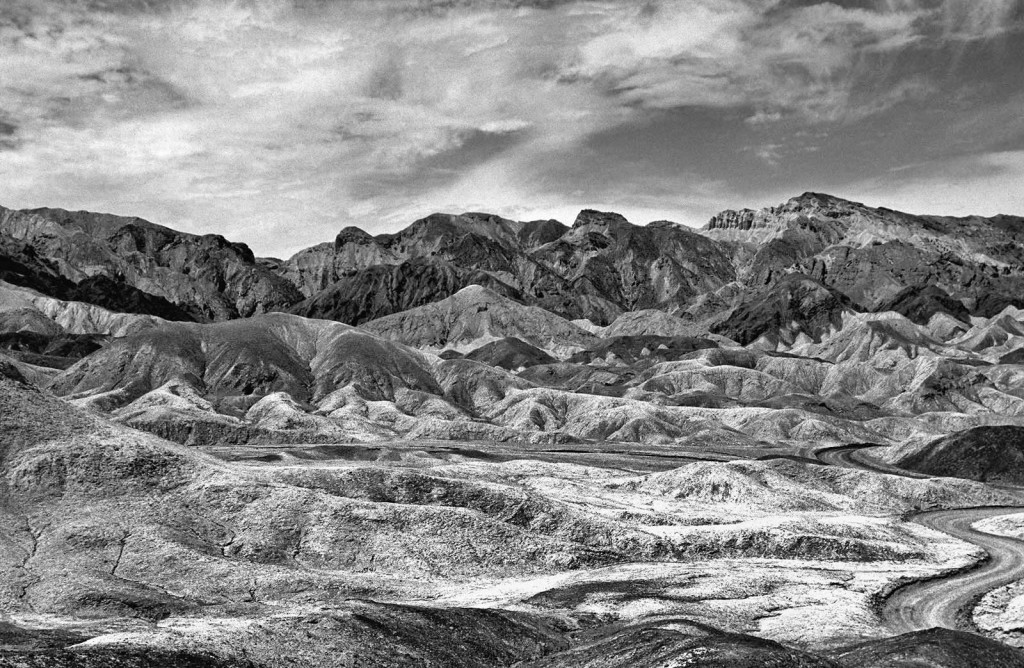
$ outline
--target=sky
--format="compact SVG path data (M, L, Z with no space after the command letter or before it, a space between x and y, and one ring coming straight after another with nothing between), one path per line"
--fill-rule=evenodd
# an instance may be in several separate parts
M249 244L257 254L286 257L353 224L375 233L397 230L432 212L484 211L522 220L556 218L569 224L583 207L620 212L636 224L665 219L699 227L721 209L774 205L810 189L918 214L1024 214L1024 0L649 0L0 0L0 204L9 208L56 207L135 215L191 233L217 233Z

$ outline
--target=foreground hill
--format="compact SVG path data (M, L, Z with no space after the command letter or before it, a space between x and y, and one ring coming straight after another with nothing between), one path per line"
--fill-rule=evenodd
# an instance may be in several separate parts
M894 518L836 516L833 509L866 510L865 500L899 511L936 500L954 506L1002 502L998 494L970 481L914 480L865 472L830 471L828 481L817 480L818 466L785 461L738 464L700 463L668 473L637 477L579 466L544 466L529 462L438 467L369 465L321 468L238 466L109 422L33 388L0 364L0 569L0 611L32 624L0 623L0 666L236 666L323 665L351 655L367 666L662 665L665 661L703 665L835 666L856 664L749 635L675 618L607 624L587 610L587 577L616 573L615 566L682 568L683 579L627 581L649 600L680 606L705 606L706 594L678 596L671 591L722 586L709 580L693 581L695 568L718 574L740 562L762 586L745 591L730 583L731 609L715 619L740 627L756 623L766 604L776 611L817 586L831 615L861 616L869 594L852 592L861 607L836 607L834 581L814 583L824 558L832 569L899 567L890 573L928 573L966 555L956 543ZM489 589L501 578L518 579L532 604L518 603L518 611L478 605L379 603L379 599L435 598ZM1013 651L990 644L960 646L957 660L1013 657ZM858 656L906 655L900 639L860 646ZM268 331L291 317L272 317ZM794 585L783 581L796 568ZM293 339L300 348L314 341Z
M933 666L947 668L970 668L974 666L984 666L994 668L1016 668L1024 665L1024 652L975 634L938 628L862 644L837 653L836 658L840 665L861 668L916 668L922 666Z

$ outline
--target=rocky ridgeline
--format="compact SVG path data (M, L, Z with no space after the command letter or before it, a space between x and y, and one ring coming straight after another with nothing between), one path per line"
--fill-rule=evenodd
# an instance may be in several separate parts
M744 315L742 328L721 330L721 322L737 322L734 311L793 274L801 274L842 295L858 311L896 310L924 324L938 310L957 318L995 315L1008 305L1024 305L1024 234L1020 218L955 218L910 215L815 193L806 193L780 205L759 210L723 211L699 231L661 220L641 227L614 213L583 210L569 228L553 220L522 222L482 213L432 214L395 233L374 235L353 227L342 228L334 241L303 250L286 260L256 259L247 247L215 235L187 235L139 219L61 210L0 211L0 279L69 301L83 301L117 311L149 314L172 320L218 321L278 310L355 325L446 299L470 285L480 285L520 303L540 307L568 319L586 319L595 327L606 327L624 313L654 309L692 323L695 332L713 330L747 339L751 327ZM754 339L774 328L784 315L777 313L756 325Z
M282 260L256 260L247 248L215 236L185 235L138 219L51 210L3 213L0 219L4 276L19 285L0 285L0 343L33 382L141 428L186 443L305 440L311 442L419 437L544 442L604 440L668 444L717 437L735 440L918 442L996 420L1012 422L1024 417L1024 400L1016 388L1024 346L1021 221L1005 217L959 219L911 216L815 193L757 212L724 212L699 232L665 221L637 227L619 215L585 209L570 228L553 221L517 222L486 214L430 215L398 233L373 236L348 227L334 240ZM72 289L84 302L44 294ZM186 319L221 321L211 324L171 322Z

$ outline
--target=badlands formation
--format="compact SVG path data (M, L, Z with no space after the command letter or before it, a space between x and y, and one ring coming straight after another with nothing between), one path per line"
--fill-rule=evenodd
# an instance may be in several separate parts
M513 221L486 214L433 214L396 233L373 236L354 227L289 259L257 258L246 246L215 235L188 235L136 218L45 209L0 214L0 666L591 666L1024 666L1024 340L1024 219L919 217L809 192L768 210L723 211L699 231L665 221L635 226L617 214L584 210L570 227L556 221Z

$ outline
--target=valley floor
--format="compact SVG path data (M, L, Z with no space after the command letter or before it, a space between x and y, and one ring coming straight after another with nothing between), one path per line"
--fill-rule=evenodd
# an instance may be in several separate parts
M305 535L281 557L235 549L253 529L236 525L201 566L183 563L172 547L140 529L123 537L111 572L126 582L152 583L172 598L199 604L160 613L145 596L82 607L88 597L76 592L77 610L36 612L30 607L8 606L0 636L0 666L104 665L70 662L58 648L86 639L73 650L94 658L115 656L126 665L513 665L639 665L650 633L668 633L702 657L715 633L745 634L784 645L757 647L751 666L774 652L790 652L782 665L846 665L838 649L916 629L894 627L884 608L886 596L903 583L969 571L987 556L980 548L910 520L919 508L1020 504L1014 491L962 480L896 476L869 470L884 465L867 449L837 458L833 449L778 448L691 451L605 443L570 447L478 442L401 442L331 445L227 446L204 448L225 480L256 480L278 488L293 487L367 505L359 533L379 560L326 563L309 544L319 538ZM1018 626L1007 622L1018 599L1004 591L986 597L975 622L986 632L998 626L1000 639L1019 645ZM408 543L402 511L455 513L415 533L414 542L437 543L439 550ZM275 541L286 530L272 514L247 520ZM986 520L990 531L1013 535L1022 515ZM454 632L464 651L445 654L428 647ZM499 541L481 517L493 519L533 539L512 532ZM69 535L98 537L80 524ZM573 654L612 643L594 656ZM38 566L38 582L55 576ZM39 551L41 531L25 564ZM235 583L243 566L248 584ZM801 663L808 656L826 663Z

